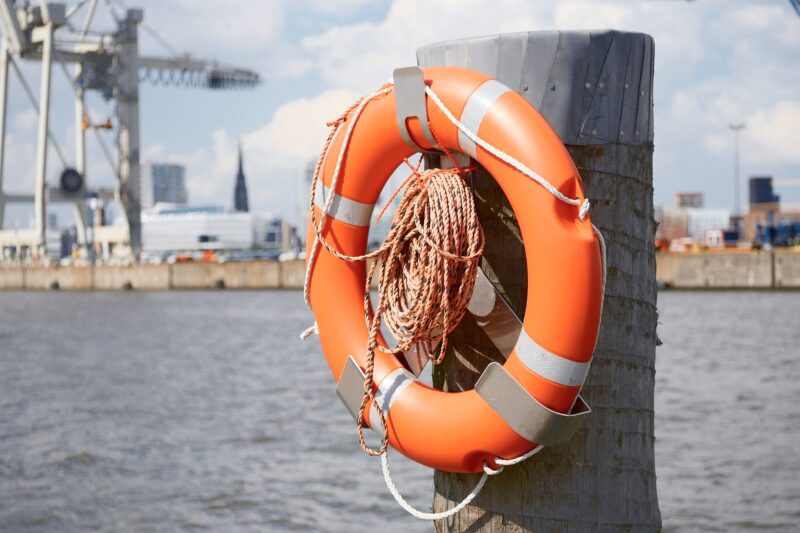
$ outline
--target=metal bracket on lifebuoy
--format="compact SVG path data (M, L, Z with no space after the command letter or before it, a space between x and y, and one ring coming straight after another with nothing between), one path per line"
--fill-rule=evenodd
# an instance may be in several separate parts
M437 151L424 148L418 145L412 138L408 129L407 119L415 118L419 120L424 137L435 149L440 149L431 131L427 113L426 102L425 83L422 69L414 66L395 69L393 73L393 79L395 95L397 124L400 135L405 143L419 152L428 153L438 153Z
M570 412L566 414L559 413L544 406L521 385L498 363L492 362L485 369L475 386L475 390L504 421L519 435L529 441L548 446L566 442L583 423L591 410L581 396L577 396L575 404Z
M523 326L522 322L511 308L504 298L487 276L483 269L479 267L472 296L468 306L468 310L477 323L497 348L505 360L510 355L519 337Z
M353 358L349 356L337 384L337 393L354 420L357 420L363 395L364 383L365 375Z

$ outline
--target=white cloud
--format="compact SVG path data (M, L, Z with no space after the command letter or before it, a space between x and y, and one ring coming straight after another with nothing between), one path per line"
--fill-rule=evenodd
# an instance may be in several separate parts
M703 140L704 147L710 152L717 155L723 154L731 150L732 143L731 136L720 133L709 133L711 134L706 134Z
M391 77L393 68L416 64L416 49L422 45L460 37L527 30L541 25L540 17L530 8L530 3L520 0L477 0L469 4L452 0L434 3L423 0L394 1L385 19L378 23L359 23L334 27L323 33L303 39L302 45L312 58L316 69L330 86L349 88L361 92L377 87Z
M26 133L35 132L38 124L38 112L32 108L30 108L25 111L19 113L13 117L12 128L22 133Z
M708 195L712 203L728 196L723 181L716 174L728 171L731 138L728 123L748 121L744 159L756 165L764 164L783 165L797 163L799 152L790 146L793 137L789 131L798 122L795 114L800 102L796 88L800 83L800 71L792 66L800 47L796 16L783 4L709 0L704 3L596 1L580 0L529 2L510 0L477 0L468 3L452 1L432 3L424 0L396 0L382 21L343 23L302 39L301 47L328 90L339 87L360 94L382 84L397 66L415 63L415 49L424 44L460 37L515 31L550 29L612 28L650 33L656 40L656 183L666 197L685 180L701 180L702 185L719 191ZM302 113L300 101L278 110L274 119L292 123L291 116Z
M757 4L745 5L723 13L720 22L735 31L757 31L776 38L784 44L797 46L800 42L800 32L797 28L798 21L795 15L787 10L785 5L781 5L776 2L764 2Z
M301 159L306 160L318 154L324 140L329 130L326 123L335 119L351 104L357 99L357 94L349 90L338 89L324 92L313 98L305 98L292 101L280 107L273 116L271 121L262 128L244 136L243 140L246 147L284 159Z
M285 215L293 215L302 199L301 175L309 160L317 156L329 131L325 123L334 119L357 98L356 93L345 90L330 90L312 98L297 99L281 106L264 126L241 136L245 170L251 204L257 210L268 210ZM172 160L187 165L189 197L198 202L211 202L227 206L231 205L234 180L237 165L237 139L224 130L218 130L211 135L211 149L182 154L170 152L160 145L149 146L145 151L146 158Z
M743 152L746 160L760 162L781 162L800 163L800 151L798 147L798 136L800 136L800 101L778 101L770 108L752 113L747 122L748 132L745 138L747 143L753 148Z
M128 0L123 6L143 8L144 20L139 33L140 51L146 55L170 56L174 52L180 54L190 52L194 57L218 61L221 63L255 69L263 74L268 73L271 79L300 76L307 71L308 65L301 57L296 42L288 32L287 21L290 11L297 4L286 0L238 0L234 3L215 0L139 0L135 2ZM97 9L92 28L110 30L116 26L109 11L101 2ZM121 15L123 3L115 0L117 16ZM85 8L75 18L83 24Z
M798 151L784 145L794 138L786 131L793 126L792 111L800 100L796 89L800 84L800 70L794 67L800 44L797 17L785 3L709 0L702 2L638 2L582 0L519 2L508 0L432 3L421 0L395 1L383 22L340 25L302 41L328 86L347 87L362 93L387 79L394 67L414 62L414 50L421 45L457 37L526 30L609 28L650 33L656 41L655 105L656 133L655 171L657 190L666 200L673 190L689 183L707 188L711 204L728 198L725 182L718 174L728 172L731 138L728 123L750 121L746 138L769 139L770 143L755 142L743 149L744 159L752 163L755 172L763 165L783 165L797 163Z
M5 191L28 193L33 191L36 155L35 150L35 136L17 134L12 131L6 137L4 164L4 180L3 187Z
M376 2L373 0L337 0L333 2L329 0L310 0L307 3L311 11L328 15L337 15L341 17L354 13L353 12Z
M615 28L624 27L630 20L634 11L628 6L617 3L602 2L583 0L564 2L557 5L553 18L554 26L558 28L581 29L590 29L610 27Z
M796 172L800 152L792 146L800 121L800 69L795 68L800 46L799 21L785 1L707 0L700 2L632 2L620 0L484 0L462 1L394 0L383 17L360 15L375 6L366 0L291 2L284 0L245 0L233 4L209 0L145 1L146 21L166 36L177 49L257 68L269 82L292 77L308 98L276 91L276 98L284 99L263 125L241 135L252 201L255 208L289 212L306 162L317 154L327 131L325 125L358 96L386 82L394 68L415 63L415 49L425 44L461 37L517 31L552 29L611 28L650 33L656 40L656 189L665 199L686 182L708 188L709 205L729 195L719 173L729 171L731 142L729 122L748 122L742 140L744 161L756 172L764 166ZM236 134L219 129L194 149L175 154L166 138L147 148L148 157L178 160L189 165L190 191L194 200L230 204L236 163ZM7 164L32 177L30 150L22 141L22 131L35 131L35 115L15 116L13 132L18 138L19 157L7 158ZM149 37L142 35L144 49L157 50Z

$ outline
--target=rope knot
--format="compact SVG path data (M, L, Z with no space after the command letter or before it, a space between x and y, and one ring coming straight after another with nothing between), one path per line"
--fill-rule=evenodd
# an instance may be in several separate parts
M504 470L504 466L500 465L496 469L492 469L489 465L487 461L484 461L482 466L485 473L485 474L490 476L499 474Z
M591 206L591 204L588 198L585 198L580 207L579 212L579 218L581 221L585 221L586 216L588 213Z

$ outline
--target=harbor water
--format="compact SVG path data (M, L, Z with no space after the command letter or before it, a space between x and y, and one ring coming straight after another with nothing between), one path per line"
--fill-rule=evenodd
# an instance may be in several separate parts
M398 507L383 484L379 461L366 457L358 448L352 420L335 395L333 379L314 339L301 344L296 335L312 321L298 291L253 292L208 291L103 293L33 292L0 294L0 531L376 531L431 531L431 524L416 521ZM800 456L795 452L800 435L800 294L786 292L667 292L658 294L660 318L656 384L656 441L658 490L665 531L793 531L800 518ZM431 506L432 473L394 454L393 470L398 486L420 509Z

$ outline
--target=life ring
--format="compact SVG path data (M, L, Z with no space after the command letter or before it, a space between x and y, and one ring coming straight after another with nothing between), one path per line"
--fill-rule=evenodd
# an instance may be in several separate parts
M375 400L386 414L386 430L392 447L410 458L429 467L452 472L479 472L498 458L517 458L537 445L562 441L588 409L578 398L591 361L599 326L604 275L600 247L589 218L579 217L577 208L555 199L542 186L482 148L456 127L428 97L425 101L428 121L438 140L449 149L470 155L493 176L510 202L518 222L526 253L528 279L533 281L527 297L522 331L505 365L491 364L472 391L454 392L438 391L417 380L396 356L377 350L374 367ZM450 112L480 137L545 177L562 194L583 199L582 181L566 149L547 121L517 93L488 76L467 69L439 67L424 69L424 80ZM404 159L417 151L403 138L396 122L395 90L376 97L365 106L352 133L344 164L322 232L328 243L343 254L357 255L365 253L372 210L388 178ZM362 384L352 375L365 366L364 354L368 333L364 318L363 295L366 272L364 263L342 261L321 247L310 278L309 297L325 357L347 405L348 387L355 387L359 403ZM412 119L407 124L412 142L426 149L433 146L420 121ZM320 175L326 188L330 187L337 160L326 154ZM347 128L341 128L331 143L328 154L339 154ZM310 227L308 260L315 235ZM322 215L317 203L317 221ZM369 423L375 430L374 416Z

